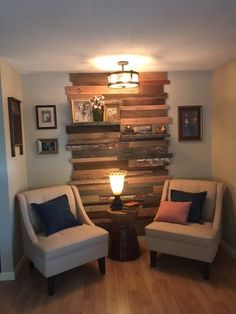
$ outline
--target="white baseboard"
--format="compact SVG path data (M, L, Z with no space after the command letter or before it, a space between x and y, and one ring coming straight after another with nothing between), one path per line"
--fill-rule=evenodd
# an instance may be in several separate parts
M15 280L15 273L13 272L3 272L1 273L0 274L0 281L10 281Z
M24 263L26 258L25 256L22 256L19 261L15 269L15 271L9 272L4 272L0 273L0 281L11 281L16 279L16 277L20 271L23 266Z
M222 248L226 250L232 257L236 259L236 250L234 249L225 242L223 240L221 243Z

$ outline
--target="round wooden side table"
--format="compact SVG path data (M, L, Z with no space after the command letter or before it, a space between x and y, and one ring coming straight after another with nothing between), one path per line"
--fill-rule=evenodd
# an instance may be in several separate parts
M115 210L114 211L108 210L108 214L112 221L112 227L109 236L109 251L108 256L112 259L119 261L128 261L136 259L140 256L140 251L136 231L134 225L134 221L138 213L138 207L133 209L128 209L119 211Z

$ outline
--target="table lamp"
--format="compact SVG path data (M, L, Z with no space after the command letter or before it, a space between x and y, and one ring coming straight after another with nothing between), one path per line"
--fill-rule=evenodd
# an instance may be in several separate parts
M113 193L115 197L113 201L112 200L111 209L114 210L121 210L123 206L122 201L120 198L120 196L123 190L124 184L125 174L126 176L127 172L126 170L113 170L109 172L110 185Z

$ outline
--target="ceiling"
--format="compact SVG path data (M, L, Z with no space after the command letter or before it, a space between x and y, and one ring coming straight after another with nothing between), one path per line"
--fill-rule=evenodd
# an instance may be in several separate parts
M236 57L236 0L66 0L0 0L0 57L5 58L21 72L53 71L80 72L91 72L108 71L118 69L116 62L122 59L129 60L131 66L134 70L145 71L203 70L215 68Z

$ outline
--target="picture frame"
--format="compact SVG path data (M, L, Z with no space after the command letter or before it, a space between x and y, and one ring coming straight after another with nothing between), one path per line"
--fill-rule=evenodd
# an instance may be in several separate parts
M20 155L23 155L23 142L22 131L21 110L21 101L13 97L8 97L8 101L9 121L10 132L11 148L11 153L12 157L16 156L15 148L19 146Z
M93 121L92 116L92 108L90 103L89 100L83 100L77 99L73 100L73 99L70 101L72 118L72 123L76 123L91 122Z
M57 122L56 105L40 105L36 106L36 119L37 129L56 129L57 127Z
M201 141L202 139L202 114L203 108L200 104L195 106L178 106L178 140L181 141Z
M120 104L119 102L115 102L113 103L105 103L104 106L104 121L107 122L118 122L120 119Z
M37 142L37 150L38 154L58 154L58 139L56 138L53 138L49 139L38 139Z

